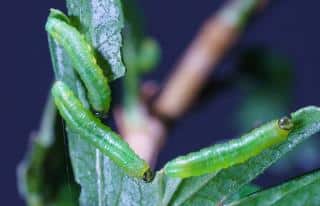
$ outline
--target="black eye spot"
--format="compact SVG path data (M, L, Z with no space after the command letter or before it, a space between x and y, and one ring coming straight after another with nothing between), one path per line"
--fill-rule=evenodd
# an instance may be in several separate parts
M154 174L152 170L150 169L149 169L144 173L143 178L143 180L146 182L151 182L154 178L155 175Z
M278 126L282 129L287 130L291 130L293 127L294 126L292 121L291 118L285 116L278 120Z

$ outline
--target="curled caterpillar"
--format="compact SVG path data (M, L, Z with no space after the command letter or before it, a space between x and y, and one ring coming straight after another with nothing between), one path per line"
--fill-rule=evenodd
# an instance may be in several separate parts
M99 119L94 116L89 110L85 108L69 87L61 81L56 81L52 88L52 94L54 98L54 101L61 115L71 129L81 135L79 136L99 150L127 172L127 174L134 177L141 178L148 182L152 181L154 176L148 164L138 156L120 136L114 132L108 127L101 123Z
M291 119L287 117L280 118L282 119L272 121L260 127L255 129L238 139L235 139L223 144L218 144L201 150L197 152L190 153L184 156L179 157L167 163L164 168L165 174L175 177L186 178L186 177L203 175L209 173L217 172L222 169L227 168L236 164L242 163L262 152L264 150L274 145L279 144L286 140L290 131L293 129L293 123Z
M47 21L46 25L46 29L49 34L57 43L63 47L70 59L73 66L79 75L85 86L88 92L88 96L89 102L92 108L97 112L106 113L109 109L111 96L111 92L109 86L107 77L103 73L102 69L97 64L93 49L87 42L82 34L80 34L78 30L70 24L68 17L61 12L57 10L52 9Z

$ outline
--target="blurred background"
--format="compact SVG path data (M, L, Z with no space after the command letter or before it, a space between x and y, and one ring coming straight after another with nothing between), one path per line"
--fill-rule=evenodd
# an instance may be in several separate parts
M307 105L320 105L320 97L317 92L320 87L320 62L319 45L320 28L317 23L320 18L318 10L320 3L316 1L306 3L296 0L275 1L263 12L253 19L236 45L219 64L211 80L218 81L231 77L233 84L216 93L208 95L204 100L179 120L169 134L167 143L161 152L156 168L161 168L165 162L179 155L237 136L260 122L273 118ZM57 8L65 11L65 2L61 0L39 1L7 2L3 4L1 14L2 26L1 33L2 47L1 51L2 61L1 89L3 96L1 103L2 117L2 147L1 151L2 165L1 171L3 202L13 205L25 205L18 195L16 185L16 166L26 152L30 133L38 128L41 115L50 86L53 79L53 74L44 25L50 8ZM211 1L207 0L197 1L165 1L138 0L146 18L147 32L159 41L162 49L162 57L158 68L150 74L145 76L145 79L152 79L163 82L204 21L218 9L224 1ZM256 183L265 186L273 185L291 177L307 172L320 166L319 153L320 142L314 136L257 179ZM258 104L272 105L265 112L254 106ZM278 77L282 78L277 81L272 81ZM259 76L254 69L259 69ZM257 116L265 118L260 120ZM240 70L242 75L238 75Z

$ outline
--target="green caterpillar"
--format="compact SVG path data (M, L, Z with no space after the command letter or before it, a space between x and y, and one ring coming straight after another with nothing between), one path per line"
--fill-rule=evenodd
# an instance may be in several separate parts
M164 168L164 173L170 176L184 178L192 176L197 176L209 173L217 172L222 169L244 162L260 153L264 150L274 145L279 144L286 140L290 131L293 129L293 123L291 119L287 117L284 117L279 120L272 121L254 130L238 139L231 140L230 142L222 144L218 144L177 158L167 163Z
M154 176L148 164L138 156L134 152L125 141L108 127L101 123L99 119L94 116L89 110L85 108L69 87L64 83L60 81L56 81L52 88L52 94L54 98L54 101L61 115L71 129L79 134L86 141L98 149L116 163L127 172L127 174L137 178L141 178L148 182L152 181Z
M50 36L59 44L63 47L70 59L73 66L79 75L85 86L88 92L88 96L89 102L92 108L97 112L106 113L109 109L111 96L111 92L109 87L108 80L103 73L102 69L97 64L93 49L86 41L83 35L79 33L77 29L70 25L70 19L61 12L57 10L52 9L48 18L46 25L46 29Z

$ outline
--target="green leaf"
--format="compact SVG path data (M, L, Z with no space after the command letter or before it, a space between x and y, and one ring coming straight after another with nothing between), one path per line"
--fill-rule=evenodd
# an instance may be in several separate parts
M264 151L260 154L246 162L220 171L216 174L210 174L198 177L194 177L182 180L177 179L175 184L170 184L169 188L174 194L170 200L166 200L167 204L176 206L181 205L212 205L227 201L235 192L239 191L242 187L250 182L284 155L307 138L320 130L320 108L311 106L304 108L292 113L292 118L296 127L294 129L290 134L286 142Z
M79 188L74 181L72 173L67 169L71 167L65 146L62 122L58 117L51 98L49 98L44 112L39 131L31 136L31 144L25 159L18 165L18 187L21 194L26 200L27 204L31 206L46 206L50 205L61 206L76 206L79 192Z
M228 206L248 206L246 205L255 206L288 206L286 205L294 206L319 205L320 201L320 195L319 197L320 189L320 171L318 171L313 173L293 180L276 187L254 194L240 200L227 205Z
M121 50L122 42L121 32L124 25L123 14L120 0L88 0L84 1L74 0L67 0L68 13L71 17L74 23L82 33L84 33L87 39L93 46L96 50L97 54L98 62L100 64L111 79L116 79L124 75L125 71L125 68L122 62ZM109 65L112 70L110 74Z
M239 200L243 198L260 190L261 188L253 184L247 184L249 185L244 185L240 190L231 196L232 197L228 199L228 202L233 202Z

